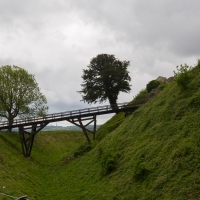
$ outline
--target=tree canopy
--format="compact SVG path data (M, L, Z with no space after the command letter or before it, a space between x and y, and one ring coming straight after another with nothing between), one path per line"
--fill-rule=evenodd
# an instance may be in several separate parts
M0 67L0 117L8 119L9 125L12 125L14 118L18 116L20 118L33 116L38 115L36 116L41 116L45 115L48 109L46 97L41 93L37 83L34 77L34 75L30 74L24 69L16 66L11 66L8 65Z
M129 82L131 81L131 79L127 70L128 66L130 65L130 61L121 61L117 59L114 55L104 54L100 54L95 57L91 59L90 63L87 67L87 69L83 69L83 76L82 74L83 83L81 84L82 88L82 90L77 92L83 95L82 96L82 100L85 102L90 103L97 103L99 100L100 104L108 99L110 104L116 104L117 102L118 96L120 92L124 92L128 93L131 90Z

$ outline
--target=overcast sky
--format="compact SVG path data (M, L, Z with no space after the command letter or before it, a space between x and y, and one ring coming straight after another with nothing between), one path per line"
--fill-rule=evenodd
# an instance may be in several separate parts
M99 1L95 0L7 0L0 0L0 66L7 65L16 65L25 69L30 73L34 74L43 94L45 95L48 101L49 113L60 112L76 109L86 108L92 106L98 106L99 104L88 105L87 103L81 102L81 95L75 91L81 90L80 84L83 82L81 76L92 58L101 53L114 54L118 59L132 61L129 70L131 78L132 91L128 94L122 93L119 95L118 102L124 102L131 101L136 94L145 87L148 82L160 76L171 77L177 65L186 63L192 66L196 64L198 58L200 58L200 0L103 0ZM98 124L104 123L111 115L106 115L97 118Z

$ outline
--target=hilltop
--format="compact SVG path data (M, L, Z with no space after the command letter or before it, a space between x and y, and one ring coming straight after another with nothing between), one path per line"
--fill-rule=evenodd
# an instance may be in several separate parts
M138 109L125 118L123 113L117 114L111 119L99 128L97 132L97 140L90 145L86 144L83 134L79 131L55 131L38 133L34 145L31 158L27 159L22 156L17 134L0 133L0 146L1 150L0 159L0 192L4 192L10 195L17 196L27 194L30 199L126 199L128 200L133 199L177 199L200 199L200 124L199 120L200 112L200 63L198 62L197 66L189 70L187 87L182 88L174 81L164 85L159 86L161 91ZM145 98L146 91L143 90L134 98L139 99ZM1 199L10 199L6 197Z

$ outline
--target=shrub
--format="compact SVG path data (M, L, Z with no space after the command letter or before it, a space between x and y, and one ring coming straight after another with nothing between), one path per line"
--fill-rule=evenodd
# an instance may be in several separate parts
M178 86L183 90L187 89L188 87L189 82L190 84L191 77L189 71L193 68L189 67L186 63L185 65L181 65L176 67L177 68L177 72L174 71L174 74L175 80Z
M145 167L144 163L139 162L137 163L136 163L134 168L133 179L136 181L141 181L145 180L145 178L149 175L150 171L151 170L149 170Z
M117 159L119 156L119 154L117 153L108 153L103 155L102 155L101 159L102 175L104 176L109 174L116 169Z
M160 84L160 82L156 80L153 80L149 82L146 86L146 88L149 94L153 89L154 89L158 87Z

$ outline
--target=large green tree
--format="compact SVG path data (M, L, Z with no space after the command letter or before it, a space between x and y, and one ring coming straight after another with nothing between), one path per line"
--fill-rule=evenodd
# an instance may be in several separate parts
M21 118L33 116L44 116L47 112L48 109L46 97L41 93L37 83L34 77L34 75L30 74L24 69L16 66L11 66L8 65L0 67L0 117L8 119L9 125L13 125L13 119L17 117Z
M129 82L131 81L131 79L127 70L128 66L130 65L130 61L121 61L117 59L114 55L104 54L100 54L95 57L91 59L90 63L87 67L87 69L83 69L83 73L82 78L83 78L82 89L81 91L77 91L82 95L82 99L84 102L91 103L95 103L99 102L101 103L107 100L108 99L110 104L112 105L117 103L118 96L120 92L124 92L128 93L131 90Z

